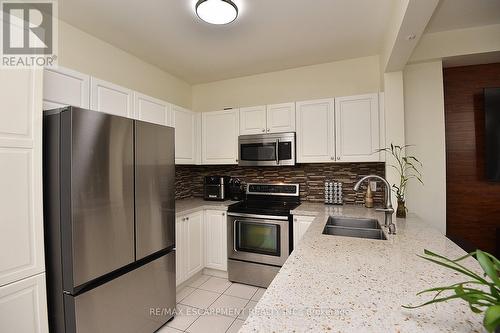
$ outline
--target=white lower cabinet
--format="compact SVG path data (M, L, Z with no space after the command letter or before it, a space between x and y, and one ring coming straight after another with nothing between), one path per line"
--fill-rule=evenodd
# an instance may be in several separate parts
M293 240L294 248L296 248L298 244L309 227L315 218L314 216L294 216L293 221Z
M198 212L186 216L185 224L188 243L187 252L187 275L188 277L192 276L204 268L204 229L203 212Z
M0 288L0 332L33 333L46 333L48 330L46 296L45 275L46 274L42 273L1 287Z
M217 269L218 270L227 271L227 215L225 211L215 210L206 210L204 215L205 219L205 242L206 246L205 257L205 264L207 268Z
M204 258L204 229L203 212L201 211L176 218L176 285L178 285L185 281L203 269L205 265Z
M187 251L186 246L186 239L185 231L184 227L185 217L177 217L175 225L176 259L176 284L177 286L186 280L186 269L187 271L186 264Z

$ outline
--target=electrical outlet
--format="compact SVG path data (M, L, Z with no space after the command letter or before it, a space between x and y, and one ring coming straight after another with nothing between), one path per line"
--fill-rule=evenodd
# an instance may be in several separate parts
M375 181L370 181L369 184L371 188L372 192L376 192L377 190L377 182Z

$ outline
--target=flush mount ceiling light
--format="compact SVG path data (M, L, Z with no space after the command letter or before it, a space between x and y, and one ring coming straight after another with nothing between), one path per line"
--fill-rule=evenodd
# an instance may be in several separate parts
M230 23L236 19L238 15L238 9L236 5L230 0L199 0L196 4L196 13L199 18L208 23L221 25Z

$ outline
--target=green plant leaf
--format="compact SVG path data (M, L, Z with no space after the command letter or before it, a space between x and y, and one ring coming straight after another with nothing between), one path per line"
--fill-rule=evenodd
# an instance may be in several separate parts
M444 261L444 262L427 257L423 256L420 256L420 257L437 264L454 270L473 278L485 284L489 283L484 279L475 273L463 266L447 258L434 253L428 250L424 250L425 255L436 257Z
M485 273L496 285L500 285L500 280L498 276L499 272L495 269L494 264L490 259L488 256L486 256L484 252L480 250L476 250L476 257L480 265Z
M414 309L422 307L427 305L432 304L448 301L449 300L462 298L462 296L460 295L455 295L457 294L449 296L440 298L438 298L434 299L416 306L406 305L402 305L403 308L412 309Z
M486 310L483 322L484 327L489 331L487 332L494 332L496 328L500 326L500 305L494 305L492 306L491 306Z

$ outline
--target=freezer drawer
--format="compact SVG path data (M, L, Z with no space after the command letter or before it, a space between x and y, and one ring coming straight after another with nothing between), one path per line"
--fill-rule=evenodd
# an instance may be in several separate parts
M135 169L136 203L136 259L138 260L163 249L174 246L175 240L175 173L174 132L173 128L140 121L135 121L135 157L136 165Z
M175 274L175 250L165 255L109 282L75 297L65 294L66 333L152 333L173 317L173 311L176 301Z

